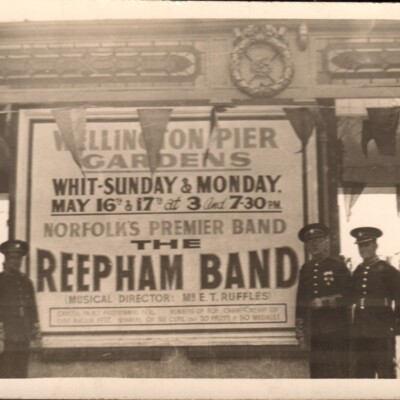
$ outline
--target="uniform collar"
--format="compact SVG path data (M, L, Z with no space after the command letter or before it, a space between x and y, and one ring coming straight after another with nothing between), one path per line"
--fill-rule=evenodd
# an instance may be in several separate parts
M325 257L318 259L314 259L316 260L312 259L310 260L314 265L316 264L320 264L329 258L329 256L325 256Z
M371 266L377 262L380 261L378 257L374 257L376 258L372 261L366 264L364 261L362 264L363 267L367 267Z

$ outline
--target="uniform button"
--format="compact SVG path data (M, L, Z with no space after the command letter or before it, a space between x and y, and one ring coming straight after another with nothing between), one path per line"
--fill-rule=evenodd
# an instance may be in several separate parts
M317 279L318 278L315 274L313 277L313 279Z
M314 294L318 294L318 291L316 290L314 290Z
M367 281L367 278L363 278L363 281Z
M313 272L318 272L318 270L316 269L314 269Z
M362 287L364 288L368 285L363 284Z
M363 294L366 295L368 293L365 291L363 291Z
M316 283L312 284L315 286L318 286L318 284Z

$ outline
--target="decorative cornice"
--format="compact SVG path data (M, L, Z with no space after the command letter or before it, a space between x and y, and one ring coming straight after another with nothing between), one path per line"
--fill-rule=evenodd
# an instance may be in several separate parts
M300 25L306 23L311 34L323 33L332 34L351 32L353 34L367 34L397 30L399 26L399 21L393 20L335 20L301 19L184 19L158 19L142 20L117 20L76 21L38 22L29 21L0 23L0 40L4 40L28 38L32 40L49 37L57 39L80 37L90 38L107 37L111 39L115 39L120 36L126 36L139 34L152 36L162 34L209 34L225 32L229 33L236 27L243 28L251 24L266 24L283 25L288 31L297 31Z
M201 65L201 55L194 45L173 45L173 42L165 40L162 45L154 41L152 46L145 46L137 42L127 43L116 43L111 47L102 47L102 42L69 43L69 45L58 46L45 43L40 47L34 45L12 46L0 45L0 84L22 87L77 84L82 83L86 84L122 82L143 84L164 82L171 83L193 82L197 78Z
M386 35L385 41L381 41L376 37L363 40L365 41L338 40L329 43L325 48L321 50L322 64L322 68L321 73L326 74L331 79L372 79L376 80L383 79L398 79L400 76L400 44L395 36L391 36Z

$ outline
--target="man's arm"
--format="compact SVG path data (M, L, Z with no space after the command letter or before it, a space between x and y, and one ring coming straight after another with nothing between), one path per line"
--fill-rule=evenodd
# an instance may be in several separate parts
M30 333L31 339L31 343L32 347L36 348L41 347L42 343L42 339L39 320L38 315L35 293L32 282L29 279L29 314L31 322L30 326L31 331Z
M0 353L3 353L5 348L5 333L4 314L4 290L1 284L2 280L1 279L0 286Z
M337 268L337 272L334 277L338 280L338 293L330 296L325 296L320 298L321 302L321 306L318 308L329 308L346 307L352 304L352 283L351 274L348 268L341 262L339 262Z
M307 316L309 304L308 303L308 294L305 286L304 273L305 268L304 267L300 270L298 287L296 299L296 336L299 342L299 347L303 350L307 349L308 336L307 332L307 328L306 324L308 319Z
M400 272L394 267L387 263L387 268L386 268L384 277L386 286L388 290L388 294L395 302L394 306L395 318L395 334L400 336Z

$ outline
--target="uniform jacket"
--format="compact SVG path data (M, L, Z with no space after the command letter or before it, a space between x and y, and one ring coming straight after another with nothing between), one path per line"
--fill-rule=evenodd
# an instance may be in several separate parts
M305 329L305 334L315 335L347 330L349 323L349 298L351 286L351 274L347 267L340 261L332 257L328 257L318 263L312 260L305 263L300 271L298 290L297 294L296 317L304 321ZM338 295L335 307L324 305L321 309L315 310L310 306L313 299Z
M5 341L22 342L30 342L34 326L38 321L38 317L33 286L31 281L24 275L18 271L6 272L0 272L0 321L4 326Z
M400 318L400 272L385 261L377 259L374 263L367 265L363 263L358 266L353 273L352 284L352 301L359 305L361 298L366 299L366 305L362 308L356 305L354 314L353 333L358 336L378 337L393 336L395 332L395 327L396 317ZM388 305L384 305L384 299L387 299Z

